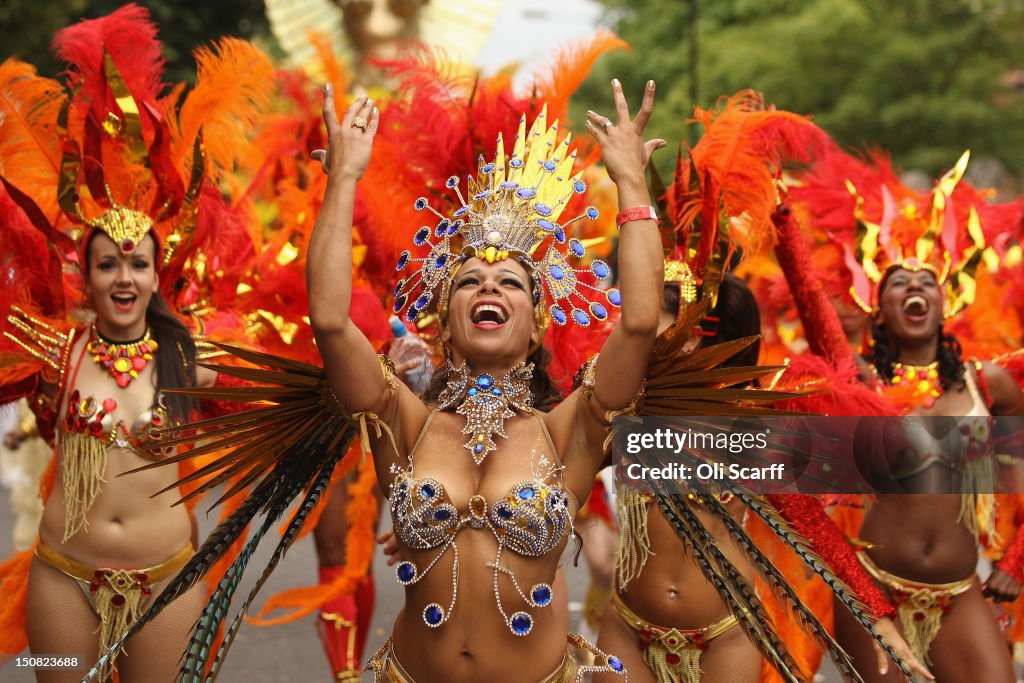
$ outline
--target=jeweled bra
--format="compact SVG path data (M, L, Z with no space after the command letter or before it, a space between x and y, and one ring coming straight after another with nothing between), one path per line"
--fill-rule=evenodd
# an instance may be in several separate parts
M405 586L417 583L431 571L448 551L452 550L452 595L447 607L433 601L424 608L422 617L427 626L435 628L445 623L451 615L457 601L459 558L456 536L466 528L491 531L498 544L495 559L485 565L493 570L496 603L503 620L514 635L526 636L534 626L534 617L523 609L508 614L498 591L499 575L507 576L527 608L542 608L551 604L553 592L549 583L538 583L525 590L519 584L512 571L500 562L505 549L525 557L540 557L557 549L563 537L572 527L573 512L569 504L569 495L560 485L543 482L561 469L555 466L544 476L526 480L515 485L507 496L491 504L479 493L470 498L468 511L463 514L451 503L442 484L434 478L418 478L413 475L414 446L408 457L408 469L397 468L389 496L391 514L396 535L402 543L416 550L441 549L422 569L411 561L403 561L396 566L396 579ZM436 411L429 416L420 437L426 432ZM547 430L536 416L542 430Z

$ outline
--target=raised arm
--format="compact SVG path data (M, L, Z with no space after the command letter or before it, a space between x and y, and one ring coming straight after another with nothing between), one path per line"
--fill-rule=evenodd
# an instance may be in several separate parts
M593 398L605 410L621 410L628 406L641 388L647 368L648 358L656 336L664 276L663 253L657 222L649 217L621 223L618 257L622 309L620 321L604 344L595 368ZM663 140L644 141L643 132L653 110L655 87L653 80L647 83L641 108L632 120L620 81L614 79L612 86L617 121L613 122L594 112L588 112L587 126L601 147L603 160L609 175L616 185L620 212L652 205L645 178L645 167L653 151L666 145Z
M379 122L379 111L365 95L357 98L339 122L335 110L333 87L329 83L323 90L323 116L328 135L328 150L315 150L312 156L320 161L329 177L323 203L310 240L307 258L307 279L310 307L310 321L331 387L342 405L351 412L380 410L385 399L387 385L378 365L374 348L350 318L352 287L352 226L356 186L368 166L374 138Z

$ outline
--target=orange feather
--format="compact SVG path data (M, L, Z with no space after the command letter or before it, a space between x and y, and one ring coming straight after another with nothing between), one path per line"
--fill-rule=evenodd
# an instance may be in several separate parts
M197 83L182 107L180 121L181 133L174 151L174 158L180 169L184 170L183 160L189 155L201 127L207 154L207 161L212 170L230 171L240 153L240 146L246 145L251 130L256 129L261 110L268 104L275 85L274 70L266 55L250 43L234 38L223 38L211 48L198 48L194 54L197 65Z
M53 215L56 202L56 190L59 173L60 144L57 132L57 119L64 98L61 86L57 81L37 76L34 66L14 59L8 59L0 65L0 172L13 184L37 200L50 197L53 203L41 207L47 215Z

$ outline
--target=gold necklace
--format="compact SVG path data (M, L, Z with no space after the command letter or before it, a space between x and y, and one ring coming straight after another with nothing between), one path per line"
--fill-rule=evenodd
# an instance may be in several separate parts
M148 327L142 338L131 342L120 342L104 339L93 324L91 331L91 337L86 349L93 356L93 361L105 369L121 388L125 388L144 370L158 348L157 342L152 338L151 331Z

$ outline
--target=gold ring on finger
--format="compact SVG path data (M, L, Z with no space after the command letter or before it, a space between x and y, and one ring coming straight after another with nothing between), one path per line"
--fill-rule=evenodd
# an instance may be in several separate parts
M355 117L352 122L352 127L360 128L365 130L368 125L368 120L363 117Z

